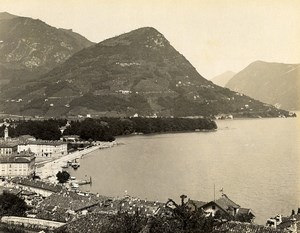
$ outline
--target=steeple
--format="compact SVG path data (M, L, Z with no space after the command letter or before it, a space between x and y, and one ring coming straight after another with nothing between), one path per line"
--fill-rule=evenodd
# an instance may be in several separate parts
M9 136L8 135L8 129L6 125L4 132L4 141L7 141Z

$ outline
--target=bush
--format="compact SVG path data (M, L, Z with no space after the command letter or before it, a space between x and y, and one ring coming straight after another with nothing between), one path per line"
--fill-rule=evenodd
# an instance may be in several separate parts
M69 180L70 176L70 174L66 171L60 171L56 174L57 180L58 178L59 183L65 183Z
M3 215L10 216L25 216L25 212L28 210L28 206L26 204L24 200L17 196L17 195L6 192L5 192L1 195L0 196L0 216L5 216Z

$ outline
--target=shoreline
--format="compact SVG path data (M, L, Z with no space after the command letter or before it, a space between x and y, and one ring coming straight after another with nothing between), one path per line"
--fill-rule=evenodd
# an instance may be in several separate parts
M217 129L205 130L206 129L197 131L196 130L192 131L187 130L185 131L166 131L162 132L144 133L131 133L131 134L115 136L116 139L131 137L140 136L153 136L157 135L174 134L192 133L205 133L214 132L218 131L218 127Z
M99 149L103 149L110 148L119 144L117 142L116 140L112 142L105 142L103 141L97 142L98 144L93 146L89 148L84 149L80 151L76 151L74 152L61 157L58 157L52 160L48 161L40 161L42 162L35 164L37 165L36 170L36 175L40 176L42 180L43 179L54 177L56 181L56 174L63 169L62 166L63 166L69 161L80 159L85 155L95 151Z

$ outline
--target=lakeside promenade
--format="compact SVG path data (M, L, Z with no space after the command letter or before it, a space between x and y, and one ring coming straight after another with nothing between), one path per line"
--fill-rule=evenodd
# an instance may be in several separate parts
M119 144L115 141L111 142L105 142L99 141L101 142L97 142L97 144L91 147L83 149L83 150L73 152L61 157L58 157L54 159L49 161L45 161L37 162L36 175L40 176L42 179L54 177L56 181L56 174L60 171L62 171L62 166L66 165L68 161L73 161L79 159L81 159L83 156L92 152L99 149L103 149L110 148Z

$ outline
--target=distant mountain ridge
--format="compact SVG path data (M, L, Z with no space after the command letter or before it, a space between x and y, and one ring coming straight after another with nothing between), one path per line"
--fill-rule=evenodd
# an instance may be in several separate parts
M12 15L6 12L0 13L0 86L10 83L12 81L19 84L25 82L29 79L33 79L42 74L47 72L56 66L62 63L72 55L82 49L94 44L82 36L69 30L59 29L48 25L40 20Z
M263 102L268 103L287 110L300 110L300 96L299 92L300 88L300 64L292 64L274 63L259 61L257 61L252 63L244 69L238 73L227 83L226 87L232 90L240 92L250 96Z
M283 115L288 115L288 112L282 111L243 95L218 86L202 77L183 55L176 51L165 37L155 29L150 27L144 27L103 41L97 44L81 50L64 62L39 78L13 90L15 95L9 98L2 92L2 97L7 98L3 104L6 112L24 115L57 116L65 116L90 114L94 116L131 116L135 115L144 116L211 116L221 114L231 114L242 117L269 117ZM19 102L15 101L23 99Z
M222 87L225 87L228 82L236 73L231 71L227 71L223 73L211 79L211 80L213 83Z

